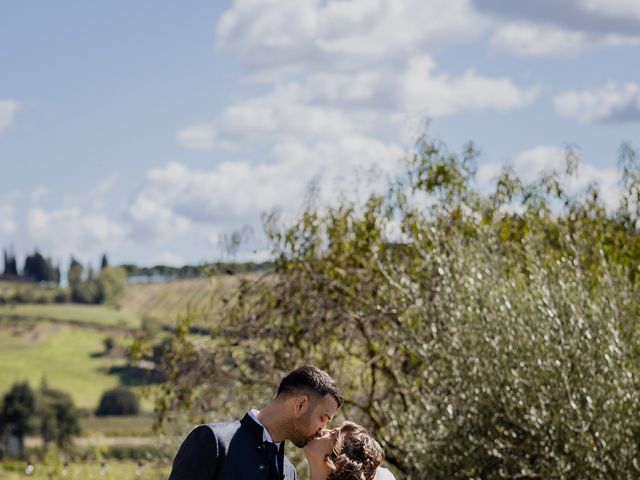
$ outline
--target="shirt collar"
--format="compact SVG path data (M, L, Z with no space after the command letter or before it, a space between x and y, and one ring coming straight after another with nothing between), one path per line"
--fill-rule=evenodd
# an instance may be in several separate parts
M279 450L280 446L281 442L275 443L273 440L266 427L258 420L257 415L260 411L253 409L247 412L247 413L252 419L255 422L263 428L263 441L267 441L271 443L274 443Z

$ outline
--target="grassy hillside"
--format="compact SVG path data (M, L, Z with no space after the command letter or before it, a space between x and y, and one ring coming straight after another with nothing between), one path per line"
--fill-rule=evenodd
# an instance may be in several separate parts
M189 279L160 284L128 285L125 294L117 308L104 305L52 304L28 304L0 305L0 395L7 391L13 382L26 379L36 388L44 376L51 386L69 392L78 406L91 410L95 409L103 391L121 384L135 386L141 383L140 372L127 368L123 352L125 347L130 344L133 334L141 325L141 318L152 318L165 326L173 326L177 318L189 307L200 309L204 318L208 320L242 278L253 278L246 276L221 276L210 279ZM103 356L104 340L107 336L114 337L119 355ZM38 285L18 284L16 288L30 288L37 294ZM142 405L147 410L151 408L151 401L144 401ZM6 290L13 288L8 282L2 282Z
M0 306L0 318L18 321L23 320L40 320L109 328L132 329L140 327L140 319L132 313L117 310L111 307L100 305L56 304L18 304Z
M71 394L77 406L94 410L103 391L116 386L120 383L119 375L108 372L115 371L124 366L124 359L103 356L103 340L106 334L94 330L57 324L50 322L41 322L26 329L11 327L0 328L0 363L2 367L0 375L0 392L6 392L14 381L28 380L33 387L37 387L45 376L50 386L64 390Z
M221 306L223 297L236 287L241 279L249 279L254 278L256 274L245 274L233 276L218 276L211 278L177 280L168 283L128 285L124 296L119 303L121 311L142 318L147 317L152 318L165 325L172 326L177 318L189 307L210 313Z

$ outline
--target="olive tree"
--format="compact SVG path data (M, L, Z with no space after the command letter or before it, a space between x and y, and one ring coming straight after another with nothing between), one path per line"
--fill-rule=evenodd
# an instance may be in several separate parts
M190 314L179 324L165 357L168 382L156 401L160 421L174 410L190 410L202 418L227 415L234 406L259 402L285 371L301 363L313 363L335 375L346 392L344 416L367 425L384 447L388 463L404 478L595 478L637 478L639 474L640 348L638 285L636 278L640 257L638 233L638 168L632 149L621 150L624 192L618 211L606 210L596 184L576 193L565 190L566 178L576 173L578 159L569 150L563 170L546 172L527 184L506 167L490 192L475 183L475 150L471 145L458 155L424 136L402 174L383 193L375 192L362 204L345 200L334 205L309 208L294 222L283 226L276 214L265 215L266 231L274 249L275 271L245 281L224 300L226 307L211 318L212 335L208 340L189 335Z

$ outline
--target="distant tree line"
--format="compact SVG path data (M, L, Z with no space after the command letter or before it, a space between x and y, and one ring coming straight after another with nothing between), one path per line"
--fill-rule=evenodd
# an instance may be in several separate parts
M16 280L19 279L26 281L37 282L46 282L58 285L60 281L60 268L56 265L54 266L52 259L46 258L36 249L33 254L27 255L21 274L18 270L17 260L13 249L5 249L3 253L4 261L4 271L3 277Z
M124 291L127 278L126 271L120 267L110 267L106 254L102 255L100 262L100 270L96 273L91 266L85 268L75 257L71 257L69 267L67 271L68 288L59 288L61 277L60 266L55 264L51 258L47 258L37 250L26 257L22 271L18 270L16 256L12 249L4 249L4 274L0 277L9 280L18 280L26 284L31 283L43 283L57 287L51 293L45 289L23 288L16 281L16 286L13 290L3 294L0 299L0 303L65 303L69 302L89 304L101 304L115 302Z
M26 256L21 273L18 268L18 264L15 252L12 247L3 251L4 265L3 275L0 276L12 280L20 280L28 282L44 282L59 285L61 280L61 272L60 265L55 264L52 258L43 256L37 248L33 253ZM100 261L101 271L109 266L106 254L103 254ZM70 270L77 262L72 255L70 263ZM88 274L92 274L91 268Z
M186 265L178 267L163 265L159 265L148 267L143 267L133 264L125 264L121 265L125 270L128 278L147 278L150 280L156 278L160 278L168 280L175 279L196 278L213 274L236 274L254 272L260 272L272 270L274 266L273 262L242 262L238 263L226 262L205 263L198 265Z
M19 281L25 284L23 288L17 281L14 288L0 293L0 303L60 303L103 304L116 302L123 293L127 283L141 283L205 277L211 275L229 275L253 272L265 272L273 269L273 262L251 262L235 263L225 262L207 263L177 267L162 265L143 267L130 263L115 267L110 266L107 255L103 254L100 260L100 268L97 272L91 265L85 266L75 256L71 257L67 272L68 289L60 287L62 277L60 265L36 249L33 253L26 256L22 270L19 270L15 252L11 248L3 250L4 269L0 279ZM58 288L36 289L27 287L31 282Z
M162 278L168 280L175 279L196 278L213 274L235 274L268 271L274 268L274 262L269 261L265 262L226 262L204 263L197 265L186 265L178 267L165 265L158 265L146 267L131 263L119 265L124 271L126 278L145 277L152 279ZM14 250L10 248L3 251L4 267L2 278L32 282L45 282L59 285L61 280L61 268L50 257L46 257L37 249L31 254L26 256L22 272L18 268L18 264ZM73 255L69 263L68 275L69 285L77 284L81 281L91 279L96 275L92 267L85 268ZM107 254L103 254L100 261L100 272L110 267Z

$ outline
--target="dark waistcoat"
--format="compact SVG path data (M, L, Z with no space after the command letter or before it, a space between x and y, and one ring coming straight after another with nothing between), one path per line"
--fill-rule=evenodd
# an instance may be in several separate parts
M189 434L182 444L174 460L169 480L297 480L296 470L284 455L284 441L280 446L278 453L278 471L277 475L268 459L263 442L263 427L258 424L247 414L242 420L238 421L200 425Z

